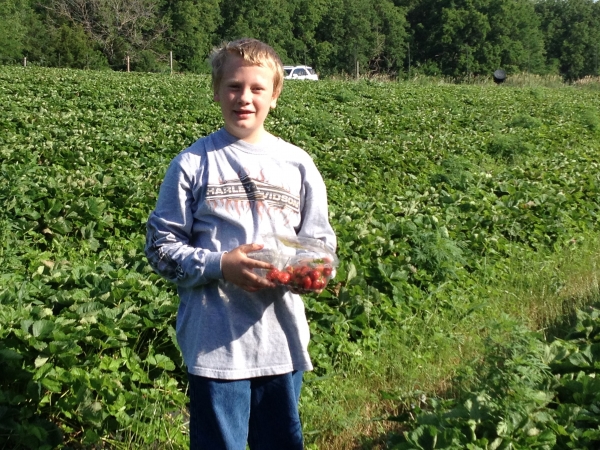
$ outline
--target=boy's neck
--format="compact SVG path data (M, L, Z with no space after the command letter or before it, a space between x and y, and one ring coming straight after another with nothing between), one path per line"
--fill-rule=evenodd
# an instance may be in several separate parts
M234 132L228 128L225 124L225 128L227 132L238 139L250 144L254 144L258 143L271 134L267 132L264 128L258 129L247 135L240 136L238 132Z

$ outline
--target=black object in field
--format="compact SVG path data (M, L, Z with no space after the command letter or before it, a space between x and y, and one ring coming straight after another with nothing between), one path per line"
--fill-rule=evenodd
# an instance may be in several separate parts
M499 84L500 83L504 82L506 78L506 73L505 71L501 69L497 69L493 74L494 82Z

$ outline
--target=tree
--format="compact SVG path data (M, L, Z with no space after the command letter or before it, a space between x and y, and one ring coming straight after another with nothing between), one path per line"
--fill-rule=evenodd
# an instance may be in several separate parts
M487 38L493 47L493 56L487 60L492 64L487 66L487 71L492 71L496 67L502 67L510 72L523 71L538 73L545 73L545 51L543 37L540 27L540 21L531 0L505 0L490 2L487 10L491 28ZM497 66L492 65L497 60Z
M598 56L600 37L600 5L592 0L571 0L567 1L555 0L541 0L536 5L536 10L540 16L542 29L546 45L549 64L555 61L561 74L568 80L573 80L589 75L598 74Z
M413 36L412 56L426 73L456 76L491 73L498 67L505 66L510 71L530 70L543 71L544 65L544 48L538 20L531 0L423 0L419 2L413 2L407 15Z
M91 68L99 68L97 63L98 56L93 47L93 43L89 39L82 27L78 25L70 26L65 23L52 33L53 35L52 46L48 48L48 62L55 66L82 69Z
M220 11L220 0L168 0L165 5L165 14L169 19L169 29L165 36L169 49L173 51L173 55L180 69L185 71L196 72L203 72L207 70L206 59L217 38L216 31L222 22Z
M326 11L326 4L327 0L289 0L288 2L292 26L292 39L286 43L286 51L290 64L303 64L310 65L318 69L323 67L317 62L318 44L316 37L316 30Z
M234 2L222 2L221 12L223 21L218 33L224 40L231 40L246 37L256 38L271 45L278 53L284 62L288 60L287 49L293 47L294 37L289 5L285 0L238 0Z
M0 63L13 63L23 58L23 53L27 29L25 24L28 12L30 12L29 6L25 0L0 0Z
M160 41L167 28L167 24L159 15L159 0L51 0L49 7L56 16L67 20L82 27L90 38L100 46L110 63L114 67L122 67L125 55L130 55L134 60L141 51L150 49Z
M378 46L371 64L372 69L377 72L396 72L400 71L404 64L404 60L407 53L408 34L407 30L408 26L405 9L399 7L389 0L384 0L374 5L378 16L380 25L377 30L377 40Z
M447 73L456 76L464 74L482 73L490 55L491 45L488 44L487 38L491 28L484 6L488 6L478 2L467 1L457 3L462 7L458 8L442 8L442 30L441 41L444 47L442 62L447 69Z
M382 48L381 43L378 39L384 36L376 31L381 29L381 24L371 1L367 0L328 0L326 7L326 12L316 31L316 39L319 44L316 58L326 68L328 73L355 73L357 64L359 68L367 69L371 60L375 57Z

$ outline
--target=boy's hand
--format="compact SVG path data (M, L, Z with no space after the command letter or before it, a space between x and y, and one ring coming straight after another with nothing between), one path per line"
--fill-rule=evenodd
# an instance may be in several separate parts
M244 244L223 255L221 261L221 266L223 277L226 281L230 282L249 292L254 292L267 287L275 287L274 283L254 273L253 269L258 268L270 270L275 266L266 262L255 260L247 256L248 253L262 249L264 245L258 244Z

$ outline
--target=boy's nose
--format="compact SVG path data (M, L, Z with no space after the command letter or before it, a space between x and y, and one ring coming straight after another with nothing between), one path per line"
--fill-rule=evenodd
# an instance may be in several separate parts
M251 89L242 89L242 90L239 97L239 102L245 104L250 103L251 99L252 93Z

